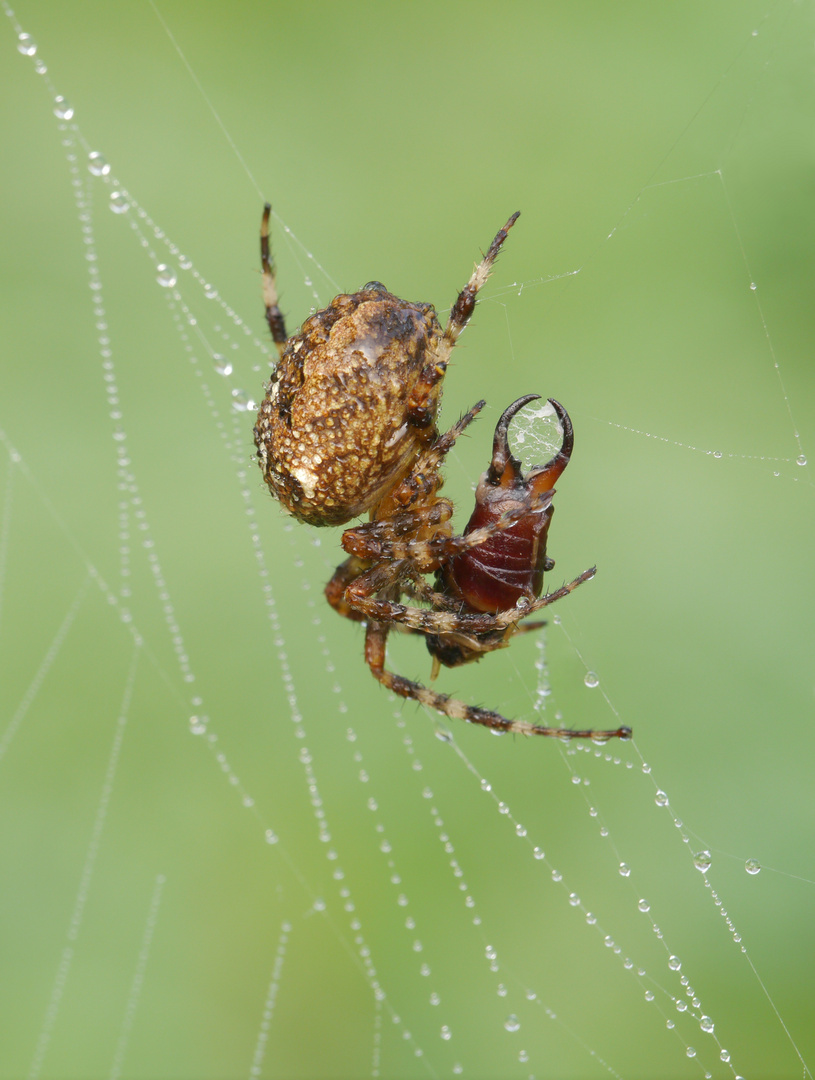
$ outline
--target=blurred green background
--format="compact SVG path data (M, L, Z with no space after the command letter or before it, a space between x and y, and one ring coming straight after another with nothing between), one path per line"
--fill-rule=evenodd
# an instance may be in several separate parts
M815 446L812 5L791 3L318 3L18 2L14 13L40 50L25 58L6 19L2 47L2 361L0 499L0 943L0 1077L385 1077L804 1076L815 1055L812 474L795 459ZM547 713L575 726L631 724L636 743L578 750L455 726L453 745L436 738L437 718L387 698L363 667L361 631L327 611L320 592L339 557L339 533L291 526L263 491L238 390L258 400L268 372L256 240L263 197L272 199L281 302L292 330L313 306L375 277L406 298L434 302L442 315L501 223L522 211L445 382L444 423L483 396L491 408L450 460L448 490L466 514L498 411L524 392L558 397L574 419L577 451L560 485L550 544L556 585L596 562L598 578L567 600L546 635ZM513 715L532 715L541 654L532 635L475 669L443 674L440 688ZM51 99L47 81L69 101L82 134L75 187ZM419 641L397 640L389 652L395 670L426 681L430 663ZM91 226L107 329L96 329L82 224ZM134 226L178 276L178 296L164 288ZM124 215L106 209L114 178L136 201ZM88 149L110 162L109 186L86 171ZM73 196L87 184L93 204L81 223ZM115 363L116 401L107 405L106 361ZM691 853L711 850L708 877L694 869ZM211 352L229 357L231 376L215 373ZM168 254L149 221L179 250Z

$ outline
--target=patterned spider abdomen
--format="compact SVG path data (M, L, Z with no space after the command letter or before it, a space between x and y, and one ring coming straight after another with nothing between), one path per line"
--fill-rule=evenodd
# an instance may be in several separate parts
M501 416L496 427L492 461L478 483L475 508L463 535L491 525L508 512L522 512L519 520L508 528L494 533L484 542L456 556L443 568L444 582L451 592L462 599L472 611L495 613L512 608L521 597L531 600L541 595L544 572L555 565L546 555L547 536L554 510L551 501L554 483L568 464L573 447L573 430L567 411L554 399L549 399L563 427L562 448L548 463L524 476L520 462L510 453L507 434L509 422L524 405L538 399L538 395L528 395L511 404Z
M338 295L328 307L311 315L288 341L267 388L254 431L259 461L266 483L285 508L298 519L317 526L340 525L373 509L408 471L421 450L436 435L435 420L441 393L441 379L435 369L435 354L443 333L432 305L402 301L377 282L370 282L357 293Z

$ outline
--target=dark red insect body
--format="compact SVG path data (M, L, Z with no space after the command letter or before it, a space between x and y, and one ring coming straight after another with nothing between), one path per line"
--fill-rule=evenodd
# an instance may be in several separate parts
M497 530L483 542L457 555L445 563L438 572L438 585L447 597L459 600L464 612L493 614L513 608L523 599L533 602L542 593L544 573L555 566L546 553L548 531L554 511L551 501L555 482L569 463L574 443L573 427L565 408L554 399L548 398L563 428L562 447L550 461L524 475L521 463L509 452L508 427L514 416L528 403L539 399L539 395L526 395L509 406L500 417L495 430L492 459L476 490L475 508L463 533L465 537L480 529L492 527L508 513L521 513L520 519L508 528ZM508 635L499 644L500 636L492 631L484 635L430 635L426 644L438 665L455 666L480 658L486 650L508 643ZM532 629L539 624L528 624L524 629Z
M496 427L492 459L477 488L475 509L464 531L465 536L475 530L492 524L509 511L539 504L510 528L495 533L490 539L452 559L444 568L445 584L450 592L459 596L471 610L493 613L513 607L522 596L531 600L541 595L544 571L552 568L554 563L546 558L546 540L554 509L550 502L542 511L538 500L554 494L553 485L568 464L573 447L573 429L567 411L555 399L549 399L562 425L564 437L560 451L545 465L524 476L520 462L510 453L507 434L509 423L521 408L540 396L528 395L511 404L501 416Z

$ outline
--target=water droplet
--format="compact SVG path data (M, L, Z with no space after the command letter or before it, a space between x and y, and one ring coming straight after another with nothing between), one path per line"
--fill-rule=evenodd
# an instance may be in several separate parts
M189 719L190 729L191 733L197 735L206 734L206 718L200 717L193 715Z
M223 376L228 376L232 374L233 368L232 364L227 358L220 354L216 353L213 356L213 365L217 373Z
M17 46L18 50L22 55L29 56L34 56L37 51L37 45L31 35L24 32L18 33L18 42Z
M122 214L128 211L129 207L129 203L125 195L120 191L113 191L110 196L109 205L111 210L115 213Z
M493 946L487 945L485 949L485 954L487 959L491 960L495 960L497 956L497 953Z
M584 677L584 684L589 688L596 688L600 683L599 677L594 671L588 671Z
M720 1052L720 1059L722 1062L729 1063L730 1061L730 1054L728 1050L722 1048Z
M64 120L70 120L74 114L74 109L66 100L62 95L57 95L54 100L54 113L57 118Z
M761 871L761 866L757 859L748 859L745 864L745 869L748 874L755 875Z
M756 291L757 287L757 285L755 282L751 282L749 287L751 291Z
M445 743L450 743L454 740L452 734L448 729L438 726L435 729L435 734L436 738Z
M676 956L672 955L669 957L668 964L669 968L674 971L677 971L681 969L681 962Z
M529 1062L529 1053L525 1050L520 1050L518 1057L519 1062L524 1063Z
M796 459L796 463L800 466L805 466L807 463L807 459L806 455L802 453Z
M641 912L645 913L650 911L650 904L647 900L643 898L638 901L638 908Z
M324 899L318 897L314 900L313 905L313 910L320 912L325 911L326 905Z
M679 999L680 1000L676 1000L676 1007L677 1011L682 1012L687 1011L688 1007L687 1003L683 1000Z
M88 156L88 168L91 174L95 176L104 176L110 174L110 166L102 154L96 151L91 151Z
M624 862L619 863L619 872L621 876L626 877L630 876L630 867Z
M689 1058L695 1058L696 1054L696 1050L692 1047L688 1046L686 1050L686 1056Z
M579 906L580 902L580 898L576 893L572 892L569 896L569 902L571 906Z
M507 1031L512 1032L518 1031L521 1025L517 1016L511 1013L504 1022L504 1027Z
M700 1020L700 1029L707 1033L713 1033L714 1029L714 1024L710 1017L703 1015Z
M653 992L649 990L647 990L644 995L647 1002L653 1001L655 996Z
M442 1025L440 1032L441 1038L444 1040L450 1040L451 1036L451 1032L448 1025Z
M540 847L536 846L533 850L534 859L541 860L545 858L545 853Z
M703 850L694 854L693 859L694 864L700 872L705 873L708 871L712 863L712 858L711 853L707 850Z
M667 794L661 790L657 790L655 797L655 802L657 806L664 807L669 804L669 800Z
M439 1005L441 1000L439 994L436 992L432 992L429 999L431 1005L435 1006Z
M723 456L723 452L718 450L713 452L712 456L716 459L721 459Z
M245 411L254 412L257 410L257 403L249 397L245 391L234 387L231 392L233 409L237 412L241 412ZM311 541L315 546L319 546L319 538L315 538Z
M167 264L162 263L158 265L157 270L156 279L159 285L166 288L171 288L177 283L177 276L175 270Z
M597 921L597 916L590 912L586 912L586 923L589 925L595 925Z

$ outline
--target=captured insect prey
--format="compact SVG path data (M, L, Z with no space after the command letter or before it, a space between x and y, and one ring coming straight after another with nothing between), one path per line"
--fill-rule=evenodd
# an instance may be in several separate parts
M593 567L555 591L542 595L544 573L555 565L545 552L553 511L554 484L570 460L574 440L571 420L561 404L549 398L563 431L562 447L550 461L525 473L508 448L508 426L513 417L538 395L521 396L504 411L496 425L491 463L478 484L474 512L461 536L452 528L453 503L440 495L444 458L486 403L480 400L446 432L440 434L436 422L444 377L452 352L518 213L498 232L453 305L443 330L432 304L403 301L374 280L355 293L339 295L288 338L279 306L269 239L270 207L267 203L261 222L261 257L266 318L279 353L254 429L259 465L272 493L295 518L315 526L342 525L366 513L370 520L344 530L340 544L348 555L324 590L329 604L345 618L365 623L365 659L374 677L388 689L451 717L503 731L561 737L602 739L631 736L629 728L601 731L545 727L468 704L393 673L385 667L387 638L392 627L423 636L433 659L433 679L442 665L455 668L508 645L514 636L543 624L519 624L529 615L566 596L596 573Z

